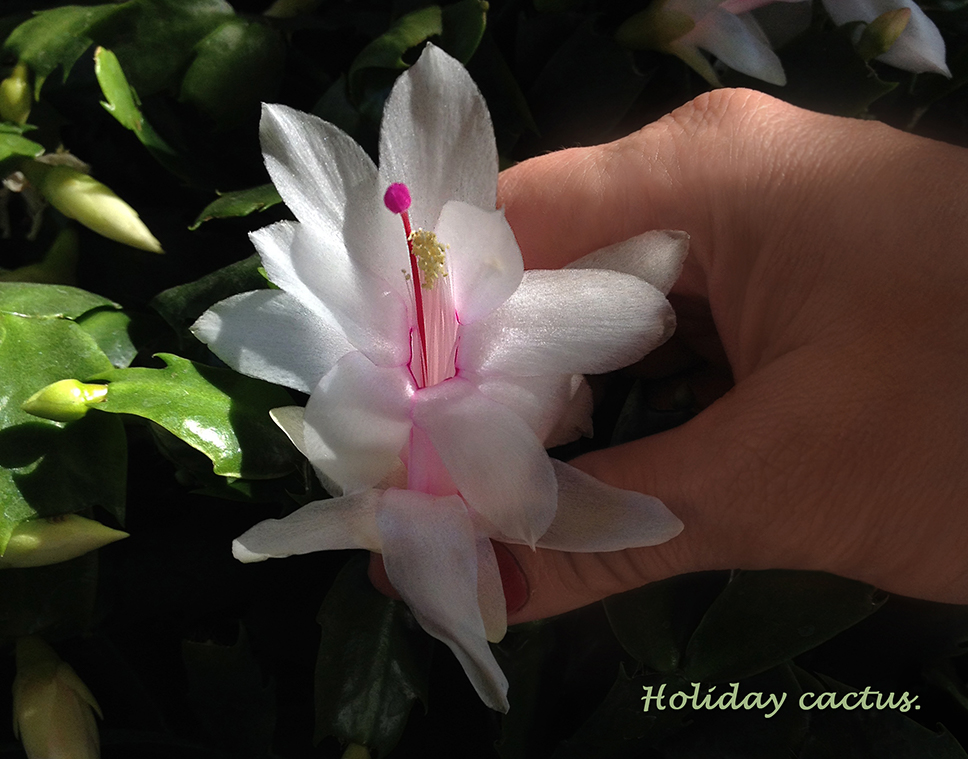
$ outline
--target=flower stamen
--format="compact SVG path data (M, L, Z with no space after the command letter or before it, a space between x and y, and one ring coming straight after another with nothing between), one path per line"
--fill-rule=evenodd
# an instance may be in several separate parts
M445 265L445 246L441 244L434 233L419 228L409 234L408 240L411 251L422 274L421 283L422 288L428 290L432 289L439 278L447 276Z

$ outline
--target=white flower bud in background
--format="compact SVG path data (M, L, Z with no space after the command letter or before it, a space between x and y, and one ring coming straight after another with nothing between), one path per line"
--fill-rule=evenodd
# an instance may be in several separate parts
M42 161L26 161L19 167L29 182L60 212L107 238L144 250L157 253L163 252L160 244L141 220L136 211L106 186L88 175L64 165L51 166Z
M21 407L27 413L53 421L68 422L82 418L91 405L104 400L108 392L108 386L101 384L86 384L74 379L65 379L53 383L43 388L26 400Z
M29 759L99 759L99 738L94 714L101 716L101 711L94 697L72 668L58 657L51 647L35 635L18 639L16 647L17 674L13 686L13 723L15 735L20 738Z
M26 65L21 62L16 65L9 77L0 82L0 120L12 122L18 124L24 124L28 119L32 104L29 80L29 71Z
M54 517L34 519L19 523L15 528L6 548L0 557L0 568L20 568L42 566L58 563L72 559L129 536L126 532L113 529L93 520L71 514Z

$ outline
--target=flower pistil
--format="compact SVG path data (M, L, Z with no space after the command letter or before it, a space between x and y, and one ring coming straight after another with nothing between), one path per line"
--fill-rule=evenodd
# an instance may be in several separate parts
M418 388L430 387L456 375L455 355L458 320L450 283L442 280L447 279L446 260L446 246L440 242L434 232L420 228L412 230L408 212L411 202L409 190L404 183L393 183L384 194L384 203L390 211L400 216L406 233L410 263L410 274L404 274L410 283L416 320L416 338L411 369Z

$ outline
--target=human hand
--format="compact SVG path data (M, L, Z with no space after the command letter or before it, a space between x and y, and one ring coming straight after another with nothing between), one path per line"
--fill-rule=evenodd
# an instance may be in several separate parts
M499 196L530 268L556 268L590 251L653 228L683 229L692 236L691 253L670 299L678 310L679 330L673 340L731 372L736 385L684 426L569 462L613 485L658 496L686 523L683 535L664 545L603 554L571 554L509 546L519 566L502 561L505 582L529 591L508 594L512 623L556 614L623 590L680 573L726 568L823 570L872 583L888 591L945 602L968 603L968 273L968 151L909 135L880 124L809 113L756 92L721 90L709 93L629 137L607 145L563 151L524 162L501 175Z

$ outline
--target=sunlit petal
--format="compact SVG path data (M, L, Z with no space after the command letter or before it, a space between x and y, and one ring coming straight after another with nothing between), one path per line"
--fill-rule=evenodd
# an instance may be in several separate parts
M398 79L385 105L380 140L380 170L387 182L404 182L409 188L414 201L410 213L415 228L434 229L444 204L453 200L465 202L486 210L495 209L498 165L493 129L486 103L465 69L455 60L429 43L419 59L405 75Z
M322 301L346 334L350 342L377 364L383 366L398 366L409 361L409 321L406 302L397 287L393 286L385 279L360 266L338 250L327 249L322 238L310 227L301 224L296 230L289 247L292 271L306 287ZM404 281L398 266L396 275L400 282ZM401 262L406 261L406 256L401 256Z
M289 222L280 222L251 233L250 238L258 250L266 272L271 281L301 303L305 309L338 324L351 343L376 363L386 366L395 366L407 362L409 355L408 337L409 329L406 302L397 288L387 280L351 260L339 240L306 226ZM406 261L405 242L401 242L404 250L400 261ZM402 275L398 269L394 275L402 282Z
M262 290L240 294L219 302L199 318L192 328L192 332L225 362L244 374L308 393L312 391L321 376L330 370L339 358L354 349L328 311L311 311L286 292L277 290Z
M399 261L405 260L406 248L397 220L385 212L382 199L385 185L373 162L355 141L335 126L316 117L281 105L264 105L260 135L267 168L274 184L288 206L302 223L313 228L317 236L325 240L328 249L344 249L355 264L388 279L400 268Z
M449 202L443 208L436 230L437 236L448 245L447 254L449 273L461 324L470 324L489 314L506 300L520 284L524 270L522 257L513 233L504 216L504 211L485 211L463 202Z
M675 324L673 311L661 292L639 278L617 272L594 270L572 270L552 271L527 271L521 285L508 301L482 321L468 326L463 332L458 354L458 367L474 372L518 375L600 373L630 365L671 336Z

